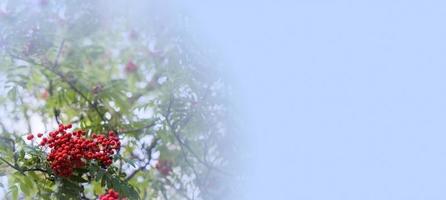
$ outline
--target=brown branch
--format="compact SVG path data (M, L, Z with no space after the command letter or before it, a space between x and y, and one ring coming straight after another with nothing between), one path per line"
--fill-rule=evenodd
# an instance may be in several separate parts
M107 121L104 116L104 115L99 109L97 106L97 103L92 103L92 102L80 89L76 87L75 83L71 80L67 79L67 77L61 72L54 70L49 69L50 71L60 77L64 82L68 84L68 86L78 94L88 103L90 107L92 107L101 119L103 121Z
M171 108L173 103L173 96L171 96L169 100L169 102L167 110L165 116L167 125L168 125L174 134L176 139L178 140L180 138L178 138L174 127L172 127L172 125L170 121ZM184 149L183 145L182 147L180 142L181 150L182 148L181 152L187 165L191 168L196 177L198 177L198 174L195 168L189 160L187 154L186 156L186 152L182 149Z
M25 105L23 105L24 103L23 99L20 95L19 97L20 103L22 104L23 108L23 113L26 123L28 131L28 133L31 133L32 129L31 128L31 124L30 117L27 112L27 109Z
M25 172L39 171L45 173L49 175L51 175L51 172L43 169L41 168L36 167L34 168L27 168L29 169L24 168L20 168L17 164L18 163L13 164L4 159L5 158L0 157L1 162L2 161L9 166L14 169L21 173L23 175L25 175Z
M139 131L150 128L154 126L155 126L157 121L156 120L151 123L147 125L140 128L138 128L130 130L121 131L120 133L124 133L133 132Z
M57 54L53 64L52 68L58 68L59 64L59 60L65 43L65 40L62 40L62 41L57 52ZM62 123L60 119L60 110L56 108L54 108L53 111L57 124L61 124ZM47 78L49 82L49 92L50 96L53 96L53 87L52 80L50 80L48 76L45 75Z
M102 120L106 120L105 119L103 115L98 109L96 105L92 103L92 101L76 87L75 83L71 80L67 79L67 77L62 72L58 71L53 67L49 66L44 65L46 64L39 63L31 59L27 59L10 53L9 55L13 58L16 59L24 61L37 66L41 66L43 67L52 73L56 75L64 82L68 84L68 86L81 96L88 104L94 108Z
M145 94L148 92L152 91L152 90L156 89L157 86L159 86L158 81L161 75L157 74L153 76L151 81L149 81L142 91L142 92L135 93L132 97L128 98L128 100L131 104L135 102Z
M138 168L130 174L128 175L130 176L126 177L125 181L129 181L130 180L139 172L145 170L145 168L149 165L152 158L152 152L154 148L155 148L157 144L160 139L158 137L154 137L151 143L147 149L146 148L147 154L148 159L146 163Z
M165 188L163 185L160 189L162 195L165 200L166 200L170 199L168 198L166 193Z
M27 169L22 169L23 172L34 171L39 171L45 173L50 174L52 173L48 171L41 168L31 168Z
M53 65L52 68L57 68L59 63L59 58L60 60L61 53L64 47L65 41L65 39L63 39L61 43L57 52L57 54Z
M18 166L14 165L3 158L1 156L0 159L2 161L9 166L14 169L18 171L22 174L25 174L23 172Z
M60 110L56 108L53 108L53 111L55 119L57 123L57 124L61 124L60 115ZM49 86L48 90L49 90L48 92L50 96L53 96L53 84L52 80L48 79L50 78L48 76L47 78L49 82Z
M187 191L184 188L183 184L181 184L180 188L177 189L173 183L168 179L166 178L165 180L167 184L168 185L175 190L175 191L186 199L188 200L192 200L193 199L186 195Z
M52 73L58 76L63 82L67 83L69 87L82 97L88 104L89 106L93 108L98 115L102 121L107 121L104 116L104 113L101 112L97 106L97 102L93 102L78 88L77 87L73 81L66 78L65 74L64 74L51 66L46 66L45 64L39 63L31 59L22 58L22 57L9 53L11 54L9 54L12 58L21 60L37 66L41 66L43 67ZM117 134L119 133L116 130L111 128L107 123L106 126Z

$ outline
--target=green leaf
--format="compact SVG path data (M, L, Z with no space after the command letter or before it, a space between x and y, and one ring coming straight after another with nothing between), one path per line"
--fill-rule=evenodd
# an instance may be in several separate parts
M9 193L11 193L11 196L13 200L18 200L18 187L15 183L13 186L12 184L9 188Z
M63 179L58 179L58 183L56 192L55 196L59 199L80 199L80 194L82 190L82 189L78 183L68 180L70 179L61 178Z
M123 181L117 177L115 176L107 176L107 187L109 188L113 188L123 196L128 198L129 199L139 200L140 198L138 193L135 188L128 183Z
M99 182L95 181L91 183L93 187L93 192L96 194L102 194L103 192L103 188Z
M80 176L72 176L71 175L70 180L80 183L86 183L89 181Z
M25 176L17 175L15 175L15 178L19 185L21 191L26 195L32 195L33 185L30 179Z

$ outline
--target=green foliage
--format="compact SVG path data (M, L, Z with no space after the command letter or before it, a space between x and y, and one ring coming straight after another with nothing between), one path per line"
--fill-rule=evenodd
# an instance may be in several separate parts
M16 1L8 0L0 11L0 84L4 89L0 98L0 106L3 110L0 122L0 174L7 183L0 185L8 191L4 198L13 199L95 199L111 187L130 200L144 199L221 199L228 190L222 183L209 185L209 181L220 182L214 177L229 176L229 159L231 143L223 143L231 135L227 132L225 101L226 88L221 83L221 78L217 76L199 59L202 55L193 44L193 40L186 35L178 35L181 26L174 20L157 21L158 8L145 4L149 17L136 20L128 15L113 15L120 12L118 7L107 7L111 12L105 12L103 7L109 1L48 1L42 0L32 4L27 1ZM109 168L102 168L98 162L76 170L71 177L59 177L52 170L47 160L48 150L38 146L39 137L32 142L23 139L26 134L48 133L56 128L58 123L72 123L75 129L88 130L88 136L114 131L119 134L122 146ZM169 170L167 174L158 170L161 160L173 166L161 166ZM127 64L133 62L137 69L130 69ZM160 29L160 24L168 29Z

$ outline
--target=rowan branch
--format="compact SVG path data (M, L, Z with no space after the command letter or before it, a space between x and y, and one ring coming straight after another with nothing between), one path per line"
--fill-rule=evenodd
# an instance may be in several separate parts
M14 169L18 171L23 174L23 172L18 166L14 165L3 158L1 156L0 159L2 161L9 166Z
M16 163L14 164L11 163L4 159L5 158L0 157L0 160L23 175L25 175L25 172L39 171L47 174L49 175L53 174L51 172L41 168L36 167L34 168L23 168L19 167Z
M97 102L93 102L76 86L74 81L72 80L67 79L66 75L56 69L52 66L48 66L42 63L37 62L31 59L27 59L16 55L12 53L9 53L10 56L15 59L21 60L30 64L38 66L42 66L45 69L59 77L63 82L67 83L70 88L75 92L80 95L80 97L86 101L90 107L92 107L98 115L102 121L107 121L104 116L104 112L103 114L99 109L97 105ZM112 130L117 134L119 132L112 128L107 124L106 125L107 127Z
M120 133L125 133L134 132L141 131L145 129L151 128L151 127L155 126L157 121L156 120L151 123L147 125L140 128L132 129L130 130L120 131Z
M174 100L171 96L168 107L168 112L165 116L167 124L175 138L180 145L181 148L186 150L190 152L194 158L195 157L197 161L209 169L214 170L223 174L228 175L229 175L229 173L222 170L214 166L213 166L201 159L199 155L191 148L189 144L180 137L180 133L181 132L177 131L178 126L171 122L170 115L170 110ZM182 126L184 126L190 121L192 117L192 116L191 112L189 114L185 121L183 121ZM191 165L191 168L194 169L190 163L188 164ZM187 159L186 162L188 162Z
M57 54L54 62L52 68L57 68L59 63L59 58L60 60L61 53L64 47L65 41L65 39L63 39L61 43L57 52Z
M141 166L131 173L126 177L125 181L128 181L132 179L135 175L141 171L145 170L145 168L149 165L152 158L152 152L154 148L155 148L157 144L160 139L158 137L154 137L151 143L147 149L146 148L147 156L147 162L145 163Z
M55 68L54 69L59 67L59 61L61 54L62 51L64 47L65 41L66 40L62 40L62 41L57 52L57 54L53 64L52 68ZM57 124L61 124L62 123L60 119L60 110L56 108L54 108L53 111ZM51 79L49 79L49 77L45 75L49 82L49 95L52 96L53 96L53 83Z
M50 174L52 173L48 171L41 168L31 168L27 169L22 169L23 172L34 171L39 171L45 173Z

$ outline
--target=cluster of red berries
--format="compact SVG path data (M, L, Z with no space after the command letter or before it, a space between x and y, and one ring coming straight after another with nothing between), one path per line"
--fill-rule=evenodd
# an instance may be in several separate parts
M113 190L114 189L109 189L108 192L100 196L99 195L99 200L119 200L119 193ZM122 199L122 200L126 200L124 199L126 198Z
M66 177L71 176L74 169L81 168L85 166L88 161L94 160L99 162L104 168L112 164L112 156L120 147L120 142L118 136L116 136L114 132L110 131L107 138L105 135L100 135L92 134L90 139L86 137L86 131L80 130L70 132L66 131L71 128L71 124L66 125L60 124L58 130L49 133L49 137L43 137L40 143L40 146L45 147L49 147L50 149L47 159L50 163L52 169L57 175ZM27 140L31 140L35 137L31 134L27 136ZM41 137L44 135L40 133L36 136Z

